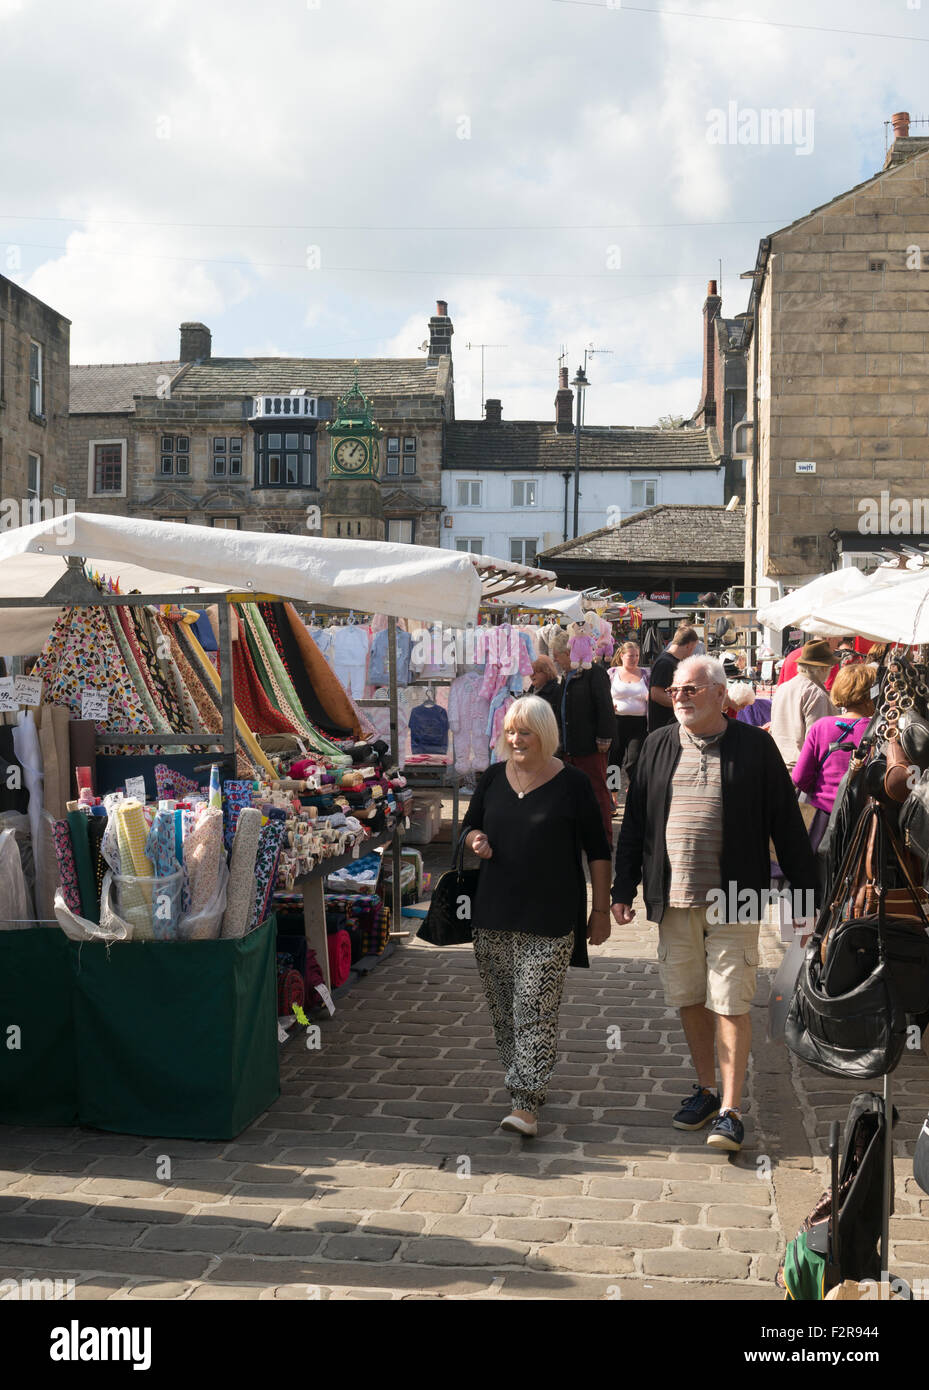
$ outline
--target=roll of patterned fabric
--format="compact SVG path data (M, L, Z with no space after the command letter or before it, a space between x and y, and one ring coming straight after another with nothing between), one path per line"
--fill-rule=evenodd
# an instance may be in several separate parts
M344 930L340 930L328 936L327 940L330 974L330 987L337 990L349 977L351 965L351 939L349 933Z
M240 812L232 847L230 861L230 877L227 894L227 906L220 935L224 938L235 938L244 936L252 921L256 892L255 872L261 831L262 813L255 808L245 808Z
M188 871L190 898L190 915L197 914L208 902L216 890L220 861L224 853L222 830L223 817L221 809L208 805L202 809L194 827L184 840L184 861Z
M280 856L286 832L286 815L284 811L272 808L269 813L270 818L261 831L259 847L255 869L255 904L250 929L261 925L267 915L275 886Z
M80 916L82 907L73 847L67 821L58 819L53 826L53 835L59 872L59 879L65 901L69 909Z
M165 879L177 873L180 866L175 853L174 811L158 810L145 843L145 853L152 862L156 878ZM176 940L180 902L177 896L156 891L153 899L152 922L154 937L158 940Z
M151 890L148 884L133 885L132 876L150 880L154 875L153 865L145 852L149 829L145 819L143 806L138 800L129 799L117 804L115 816L121 871L119 902L120 913L144 940L151 932Z

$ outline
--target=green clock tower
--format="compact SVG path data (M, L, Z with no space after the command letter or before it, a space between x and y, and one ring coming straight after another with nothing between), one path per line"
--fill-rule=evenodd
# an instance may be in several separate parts
M373 418L371 402L360 389L356 364L353 385L337 402L335 416L328 428L330 451L328 487L323 510L323 535L327 537L372 540L384 540L386 531L378 473L378 438L382 431Z

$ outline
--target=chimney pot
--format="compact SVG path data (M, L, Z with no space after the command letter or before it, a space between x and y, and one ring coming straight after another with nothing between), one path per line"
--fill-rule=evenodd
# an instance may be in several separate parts
M180 347L179 358L182 363L188 363L202 361L209 361L211 357L211 332L205 325L199 322L185 322L180 325Z
M500 398L488 398L485 402L485 423L492 424L498 424L502 422L502 403Z
M560 370L560 388L564 389L568 388L569 382L569 369L563 366Z
M437 300L436 309L436 316L443 317L447 317L448 313L448 308L447 301Z
M717 296L717 280L710 280L708 283L708 288L707 292L708 296Z
M909 127L910 117L909 112L899 112L892 115L891 120L895 139L900 138L907 138L909 134Z

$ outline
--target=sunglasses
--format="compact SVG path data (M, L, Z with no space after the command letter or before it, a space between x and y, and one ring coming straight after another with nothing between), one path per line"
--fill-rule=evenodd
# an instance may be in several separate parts
M672 686L667 688L667 694L672 700L681 699L688 699L698 692L707 689L707 685L697 686L689 684L678 686Z

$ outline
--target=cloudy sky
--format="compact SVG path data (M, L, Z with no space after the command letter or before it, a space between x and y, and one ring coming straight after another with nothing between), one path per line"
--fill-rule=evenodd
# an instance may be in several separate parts
M74 362L174 359L181 320L200 319L212 329L214 355L416 356L437 298L447 299L453 321L457 413L461 418L480 415L480 348L485 345L485 395L502 397L505 419L550 417L561 347L572 375L588 344L604 351L589 362L588 423L651 424L663 413L691 414L699 398L701 310L708 279L721 276L724 314L745 309L748 288L738 275L754 264L759 238L878 171L884 157L884 121L898 109L920 117L929 47L929 0L481 0L81 0L0 0L0 270L71 318ZM792 146L714 141L714 110L741 117L767 107L799 112Z

